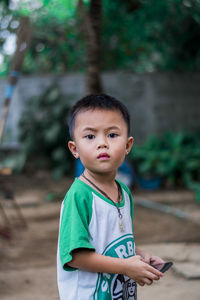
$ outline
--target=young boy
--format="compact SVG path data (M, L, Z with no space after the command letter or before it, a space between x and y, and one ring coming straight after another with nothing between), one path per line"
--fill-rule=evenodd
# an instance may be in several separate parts
M164 275L149 264L163 262L159 257L153 256L135 247L133 232L133 201L129 189L122 183L115 180L116 174L118 169L131 149L134 140L130 135L130 118L126 107L116 99L104 94L87 96L76 103L70 112L69 125L71 140L68 146L74 157L80 159L85 168L83 174L75 180L68 192L62 204L57 260L58 280L58 287L61 300L87 300L133 299L137 299L136 283L142 286L150 284Z

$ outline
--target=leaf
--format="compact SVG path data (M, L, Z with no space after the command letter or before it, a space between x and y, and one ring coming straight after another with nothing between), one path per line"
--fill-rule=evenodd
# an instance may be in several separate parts
M52 192L48 193L45 197L45 201L47 202L51 202L55 201L56 197L56 196L55 192Z
M65 173L65 169L61 166L58 167L53 169L52 174L53 179L55 180L59 180L63 177Z
M60 162L62 162L66 160L67 153L66 149L62 148L57 148L51 153L53 154L51 156L53 160Z
M44 137L46 142L50 143L54 143L59 135L60 129L60 125L57 123L53 124L49 129L48 127L45 131L45 135Z
M22 152L22 153L11 156L5 158L2 163L3 167L8 168L15 172L21 172L25 165L27 158L26 154Z

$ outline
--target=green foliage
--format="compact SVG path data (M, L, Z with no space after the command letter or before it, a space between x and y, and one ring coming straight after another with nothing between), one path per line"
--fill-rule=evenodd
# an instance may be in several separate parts
M8 8L10 0L1 0L2 3L5 4L6 7Z
M166 181L171 182L175 186L182 185L191 188L192 184L194 185L195 182L200 182L200 132L195 134L189 133L181 133L173 134L168 132L161 137L155 136L150 136L148 140L144 144L140 146L134 146L130 154L130 158L137 173L143 176L148 175L158 177L162 177ZM198 184L198 185L200 189L200 184Z
M38 18L35 24L34 38L32 40L32 44L30 49L25 58L24 65L23 69L25 73L48 73L52 72L59 74L66 72L70 70L76 71L80 71L84 69L86 64L85 42L83 37L79 31L80 22L78 18L76 19L69 19L65 21L52 17L51 22L49 22L49 15L45 15L41 18ZM43 29L41 32L41 27ZM32 63L34 60L34 64Z
M4 47L9 35L16 32L18 28L21 15L27 15L31 18L33 31L32 32L32 38L30 48L26 55L23 65L22 73L46 73L53 72L58 74L71 70L82 70L85 66L85 43L84 38L80 33L80 21L78 15L75 16L77 4L77 1L65 0L43 0L35 2L27 1L22 0L13 5L15 7L8 12L0 2L0 55L3 55L4 59L0 66L0 76L4 76L8 74L12 58L11 55L5 52ZM87 4L88 0L83 1Z
M200 71L200 0L168 0L164 1L152 0L118 0L114 1L102 0L103 7L102 22L102 59L101 64L103 70L109 70L118 69L129 70L137 73L174 70L181 71ZM77 10L77 1L69 0L39 0L37 1L19 1L25 13L28 11L33 24L33 29L32 43L29 51L26 56L23 71L25 73L42 73L51 72L60 73L68 71L84 71L86 67L86 49L85 34L79 14ZM20 9L16 9L9 12L0 7L0 16L2 20L0 25L0 51L5 56L2 76L9 69L10 57L4 53L1 46L5 43L6 37L6 32L14 32L10 25L19 20ZM11 16L6 29L6 15ZM85 0L85 4L88 4L89 0Z
M72 160L67 146L67 141L69 138L67 124L67 116L69 108L66 98L62 96L57 85L53 84L40 96L32 98L29 103L28 109L24 112L19 124L19 140L22 145L22 154L27 158L23 161L29 162L34 161L34 169L48 167L51 169L53 177L58 180L60 178L65 174L70 172L72 166L71 164Z
M175 0L159 1L155 0L149 1L148 0L128 1L118 0L114 1L104 0L104 25L103 36L105 56L104 67L111 69L120 68L132 70L137 73L164 70L200 70L200 2L197 0Z
M41 16L41 15L48 14L49 18L56 18L62 20L60 21L66 20L70 18L73 18L76 12L78 1L79 0L39 0L35 1L19 0L13 4L12 8L16 13L20 15L26 15L33 19ZM88 4L89 0L84 0L82 1Z

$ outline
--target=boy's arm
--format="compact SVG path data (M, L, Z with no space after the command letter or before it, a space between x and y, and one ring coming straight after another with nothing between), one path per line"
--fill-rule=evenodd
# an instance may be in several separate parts
M142 257L138 255L125 259L111 257L102 255L90 250L86 249L79 249L72 252L72 260L67 265L71 267L77 268L91 272L107 273L116 274L123 274L131 278L137 282L142 286L145 284L150 285L153 280L159 280L163 274L143 261Z

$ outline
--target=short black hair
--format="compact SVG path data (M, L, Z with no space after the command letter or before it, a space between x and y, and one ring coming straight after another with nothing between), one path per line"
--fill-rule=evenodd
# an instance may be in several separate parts
M75 122L77 114L81 111L86 111L92 109L92 110L96 109L111 110L115 110L120 111L124 120L127 125L128 133L129 136L130 134L130 116L128 111L125 105L121 102L115 98L106 94L92 94L84 97L77 102L75 104L71 109L69 113L68 123L70 136L73 140L74 136L74 130Z

